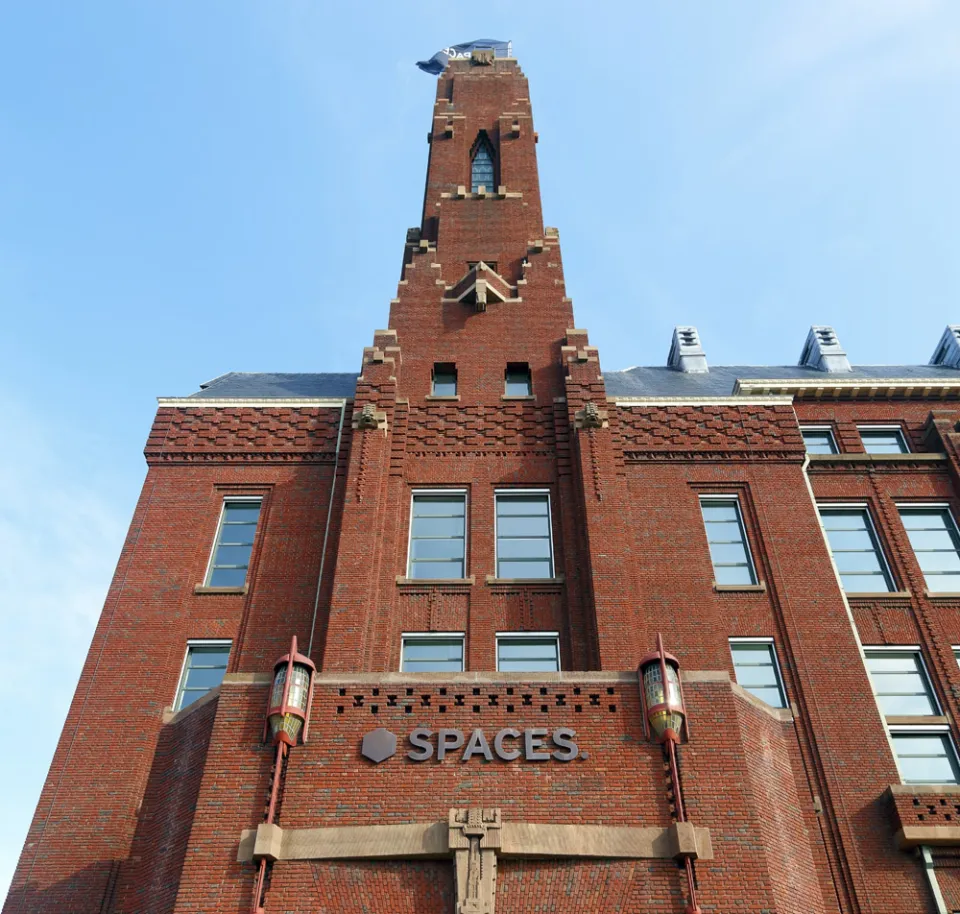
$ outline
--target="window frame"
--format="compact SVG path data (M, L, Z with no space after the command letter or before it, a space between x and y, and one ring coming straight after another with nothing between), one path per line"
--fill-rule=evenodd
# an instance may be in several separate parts
M484 187L485 194L497 194L499 162L498 151L486 130L480 129L470 149L469 163L470 169L470 183L471 193L479 193L479 187ZM478 184L474 188L474 167L475 161L481 149L485 150L489 157L491 165L492 185L488 187L484 184Z
M203 579L203 587L220 587L210 583L214 569L214 561L219 544L225 516L227 504L243 502L259 504L260 510L254 532L254 540L251 546L251 552L245 575L243 585L231 585L226 589L237 590L249 586L249 577L250 569L253 563L254 551L258 544L257 535L260 530L265 499L263 495L250 496L242 495L222 495L220 510L210 551Z
M421 674L428 673L432 675L447 673L454 673L458 671L412 671L404 669L405 653L405 648L408 641L419 641L459 639L461 646L461 673L466 671L466 632L401 632L401 643L399 672Z
M469 490L465 487L452 487L448 488L412 488L411 492L409 512L407 556L405 575L408 580L415 580L419 582L427 582L441 580L467 580L468 576L469 532ZM462 495L464 499L463 577L454 579L436 578L416 578L411 575L412 567L412 544L413 540L412 531L414 519L414 500L419 495L427 496L446 495Z
M191 639L187 640L180 671L171 707L174 713L183 710L182 701L187 674L189 669L188 664L192 647L208 647L226 646L228 648L227 663L224 668L224 676L228 667L233 643L233 639L211 638L209 639ZM217 686L207 690L204 695L208 693ZM195 701L185 707L191 707ZM200 700L205 696L201 696L196 701Z
M435 397L455 397L459 395L459 380L457 367L455 362L435 362L431 370L430 396ZM436 391L436 376L439 368L441 374L452 374L454 391L452 394L438 394Z
M500 673L500 647L501 641L545 640L552 639L556 646L557 667L555 671L548 671L557 673L562 672L562 662L560 650L560 640L558 631L529 632L496 632L495 639L495 663L496 671ZM511 671L506 672L528 675L542 675L545 671Z
M779 709L791 709L781 668L774 638L767 636L730 636L728 639L731 661L734 671L734 681L742 688L760 701L765 701L751 692L749 688L742 685L737 677L736 665L732 649L737 644L745 645L760 644L766 645L773 660L773 666L777 681L777 685L783 703Z
M909 531L903 521L903 511L935 511L946 512L949 519L950 528L947 532L951 534L957 553L960 554L960 528L958 524L951 505L946 502L894 502L903 528L912 552L923 577L925 589L929 594L938 595L956 593L956 591L941 591L931 590L927 578L927 574L920 563L917 551L910 538Z
M528 398L534 396L534 391L533 374L529 362L508 362L505 367L504 372L504 379L503 396L508 399L517 398ZM508 376L512 371L519 372L521 368L525 369L528 382L527 392L523 394L509 393L507 384L509 383Z
M861 594L866 593L874 597L887 593L898 593L899 583L886 556L886 551L873 518L873 512L870 505L865 502L842 503L828 502L815 502L818 516L825 543L841 590L845 594ZM843 585L842 575L836 563L832 546L822 516L824 511L862 511L866 516L868 530L880 559L880 564L888 586L888 591L847 591Z
M528 579L539 581L550 581L556 579L556 570L554 536L554 531L552 517L552 500L550 488L501 488L494 490L494 577L500 580L499 567L499 521L498 500L501 495L509 496L514 495L545 495L547 500L547 512L549 536L550 555L549 560L551 573L549 577ZM529 580L523 578L515 580Z
M840 453L837 439L832 427L828 425L799 425L802 437L806 432L817 433L825 433L828 435L832 449L828 454L835 455ZM808 455L812 453L808 450L806 452Z
M747 587L757 587L760 583L758 571L752 554L753 550L747 530L740 498L738 493L725 494L719 493L697 493L701 523L708 546L708 556L713 574L714 586L738 588ZM746 554L748 569L752 579L750 583L744 584L725 584L717 581L716 567L710 549L709 532L703 510L704 502L722 503L732 501L735 505L739 527L743 540L744 550Z
M907 717L914 717L921 723L923 718L943 716L943 708L935 689L920 645L862 645L866 671L870 682L879 711L884 720L888 717L898 718ZM868 654L913 654L917 659L919 672L927 694L934 710L929 714L900 714L886 715L881 704L881 696L873 679L873 674L866 662Z
M897 772L902 784L910 786L924 786L928 784L949 786L960 785L960 759L954 739L948 724L919 724L895 724L887 727L889 741ZM899 756L894 740L896 735L937 735L941 738L945 737L949 755L956 778L953 782L933 781L913 782L905 779Z
M868 450L863 436L864 432L876 432L895 433L899 439L903 449L899 454L909 454L911 451L909 440L903 430L902 426L893 424L886 425L882 424L873 425L868 424L864 425L857 425L858 434L865 453L875 453Z

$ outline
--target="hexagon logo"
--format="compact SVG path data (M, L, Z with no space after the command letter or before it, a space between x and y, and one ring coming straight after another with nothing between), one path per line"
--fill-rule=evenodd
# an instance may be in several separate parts
M362 740L361 755L375 763L380 763L393 756L397 748L397 737L390 731L381 727L364 735Z

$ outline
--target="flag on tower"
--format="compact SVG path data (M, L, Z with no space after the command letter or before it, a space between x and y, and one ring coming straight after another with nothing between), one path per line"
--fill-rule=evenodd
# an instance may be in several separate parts
M512 56L512 42L490 39L479 39L447 47L434 54L430 59L423 61L418 61L416 65L422 70L433 75L438 75L442 73L450 59L469 58L473 50L480 49L492 49L495 56Z

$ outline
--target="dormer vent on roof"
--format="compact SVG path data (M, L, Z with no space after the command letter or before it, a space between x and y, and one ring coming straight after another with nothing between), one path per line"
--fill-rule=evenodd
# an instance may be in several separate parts
M696 328L692 326L676 326L674 330L671 348L668 357L668 367L687 373L703 373L708 371L707 360Z
M957 369L960 368L960 325L947 325L930 361L930 365Z
M798 365L826 372L848 372L852 370L846 354L842 347L833 327L813 325L811 328L801 354Z

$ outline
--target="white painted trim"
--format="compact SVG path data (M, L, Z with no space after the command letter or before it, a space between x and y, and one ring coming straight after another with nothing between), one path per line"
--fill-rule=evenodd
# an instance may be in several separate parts
M498 534L498 520L497 499L502 495L547 495L550 559L550 576L542 579L529 579L533 580L542 580L546 582L554 579L556 573L555 562L554 533L552 522L552 502L551 493L548 488L508 488L494 490L494 575L499 579Z
M839 378L827 376L815 379L737 378L734 389L735 393L742 391L750 393L751 389L775 387L802 390L834 389L839 390L856 389L885 391L891 388L906 388L915 389L937 388L945 390L960 390L960 380L937 378Z
M791 405L794 397L788 395L748 396L719 395L701 397L693 396L685 397L679 396L675 397L655 396L646 397L642 396L633 397L623 396L607 397L617 406L627 407L634 406L677 406L690 405L697 406L720 405L756 406Z
M748 636L730 636L727 640L731 643L763 643L774 644L774 638L767 636L758 636L754 637Z
M171 398L157 397L158 407L199 408L215 408L248 407L260 408L273 407L293 408L302 407L339 408L353 398L218 398L211 397L207 398L176 397Z
M495 660L496 672L500 672L499 661L499 648L501 639L526 640L545 639L552 638L555 642L556 646L557 664L557 673L562 672L562 664L559 640L559 632L553 631L546 631L544 632L497 632L495 639ZM525 671L509 671L512 673L522 673Z
M408 580L414 580L429 583L431 579L427 578L414 578L411 573L412 526L414 517L413 510L414 499L418 495L439 495L462 494L464 498L464 541L463 572L462 579L466 580L468 576L468 556L470 508L469 489L461 486L446 488L411 488L408 533L408 540L407 557L405 573Z

